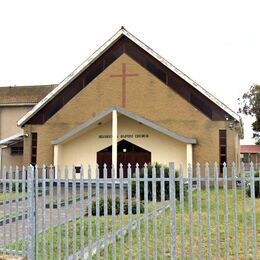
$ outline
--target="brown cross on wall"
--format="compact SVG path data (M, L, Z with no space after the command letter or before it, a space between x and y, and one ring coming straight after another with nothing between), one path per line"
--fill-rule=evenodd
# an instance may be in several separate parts
M112 77L122 77L122 107L126 107L126 78L129 77L138 76L138 74L127 74L126 71L126 63L123 63L122 66L122 72L121 74L111 75L109 76Z

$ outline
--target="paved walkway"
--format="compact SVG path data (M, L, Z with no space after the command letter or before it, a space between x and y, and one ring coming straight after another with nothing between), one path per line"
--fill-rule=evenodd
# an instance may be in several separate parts
M5 229L3 225L0 226L0 249L3 248L4 242L4 237L6 241L6 245L16 243L16 235L18 240L22 240L22 232L24 227L26 231L26 236L27 238L28 226L28 218L23 223L22 219L20 220L5 224ZM38 196L38 223L39 223L38 227L39 233L42 229L43 212L42 207L42 196ZM44 208L45 213L46 217L46 229L49 229L50 225L50 209ZM53 225L58 225L58 209L53 207ZM68 205L68 221L72 220L73 216L73 207L72 203ZM61 209L61 216L60 223L65 223L65 209L64 205ZM76 201L76 208L75 215L76 213L76 218L80 216L80 201ZM21 216L23 211L22 206L22 201L18 201L18 210ZM12 210L12 214L15 214L16 210L16 203L12 201L11 206ZM4 215L4 210L3 205L0 205L0 219L2 219ZM7 202L6 207L6 215L10 215L10 206ZM46 194L45 200L46 204L50 202L50 196ZM64 197L64 190L62 187L61 198L62 200ZM56 194L56 189L54 189L54 200L56 200ZM87 199L85 199L85 211L87 206ZM71 187L69 193L69 197L71 197ZM77 187L77 197L79 194L79 190ZM26 210L27 208L27 200L26 202ZM7 219L9 220L9 216Z

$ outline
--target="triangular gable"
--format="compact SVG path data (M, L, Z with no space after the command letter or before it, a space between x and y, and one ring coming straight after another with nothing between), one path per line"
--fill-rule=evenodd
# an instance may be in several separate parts
M73 97L84 88L115 60L124 53L128 55L139 64L145 68L197 108L207 116L213 120L224 120L228 117L240 121L240 117L233 111L182 72L179 70L122 27L117 33L67 77L51 92L44 98L30 111L18 121L18 126L22 126L26 124L43 124Z
M186 144L196 144L197 142L195 138L189 138L178 134L174 132L160 126L146 119L135 114L129 112L121 108L117 107L111 107L111 108L103 112L87 121L69 132L57 139L52 141L51 143L55 145L62 143L70 139L79 134L80 134L90 127L97 123L102 119L106 117L111 114L113 110L115 110L120 114L121 114L142 124L159 132Z

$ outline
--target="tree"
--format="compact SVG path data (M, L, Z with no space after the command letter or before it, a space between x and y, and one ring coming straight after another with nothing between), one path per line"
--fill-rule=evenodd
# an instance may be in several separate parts
M251 86L248 92L244 93L241 99L238 99L240 108L239 109L239 113L241 113L255 117L255 121L252 124L253 134L253 138L255 138L256 142L256 144L260 144L260 85L255 85Z

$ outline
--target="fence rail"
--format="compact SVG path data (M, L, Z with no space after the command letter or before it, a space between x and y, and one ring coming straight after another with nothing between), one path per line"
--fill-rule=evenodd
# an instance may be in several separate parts
M188 258L211 259L234 258L255 259L259 256L260 226L255 224L260 222L260 172L251 164L250 171L246 172L243 164L239 173L234 163L229 168L225 163L221 175L217 163L211 167L207 164L203 166L197 164L195 168L188 167L186 177L182 166L177 168L173 162L168 166L148 165L132 167L128 164L127 173L127 178L124 178L124 170L121 164L118 170L120 178L116 178L116 172L115 168L109 169L104 165L103 178L99 178L99 168L94 169L81 167L79 175L76 179L76 168L71 170L44 166L40 168L31 166L20 169L4 168L3 177L0 181L2 188L0 195L0 253L26 256L30 259L139 259L160 258L165 259Z

